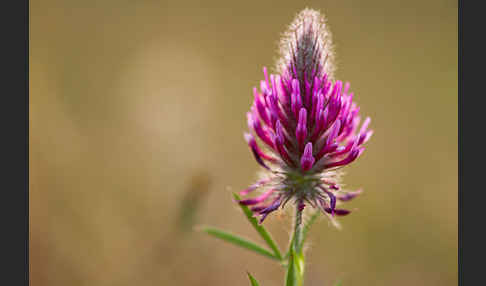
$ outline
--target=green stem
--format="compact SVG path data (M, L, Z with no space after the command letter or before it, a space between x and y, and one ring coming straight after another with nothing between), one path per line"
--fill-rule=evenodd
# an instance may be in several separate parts
M294 233L295 237L294 242L294 248L295 252L299 252L299 251L302 246L301 247L302 233L302 211L298 209L300 208L297 205L296 208L295 218L294 227Z
M303 286L304 270L305 261L303 252L302 237L303 226L302 221L302 210L299 210L299 204L297 204L296 209L294 227L294 231L291 242L289 246L289 252L287 268L286 281L286 286Z

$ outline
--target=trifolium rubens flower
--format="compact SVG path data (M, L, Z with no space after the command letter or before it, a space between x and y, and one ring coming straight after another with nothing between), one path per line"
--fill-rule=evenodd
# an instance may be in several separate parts
M330 217L346 215L351 211L336 207L340 202L349 201L358 195L361 191L343 191L340 186L341 168L355 161L362 153L364 149L363 144L372 136L372 131L368 129L370 118L360 119L358 105L354 102L349 83L334 79L334 59L331 36L325 18L315 10L306 9L298 14L282 37L280 44L280 58L277 63L276 74L268 74L267 68L263 68L264 78L260 83L260 87L253 89L254 100L250 110L247 114L249 133L245 133L244 137L259 165L266 169L263 178L239 193L244 196L250 195L257 189L262 192L257 196L240 200L240 204L250 206L255 215L260 216L260 224L270 213L284 207L291 200L301 211L308 205L321 210Z

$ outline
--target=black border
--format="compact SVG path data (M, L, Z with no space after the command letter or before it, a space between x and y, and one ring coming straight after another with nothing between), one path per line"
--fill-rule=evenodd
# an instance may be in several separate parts
M28 192L29 178L28 174L29 168L28 158L29 152L29 84L29 1L3 1L0 11L4 12L0 19L3 38L2 85L2 112L0 113L2 133L3 192L0 211L3 223L2 234L2 284L13 285L29 285L29 207ZM484 107L479 101L486 97L483 93L484 55L485 47L480 43L484 34L484 8L471 6L482 1L468 1L466 8L463 1L458 1L458 121L459 125L458 136L458 173L459 177L458 202L458 279L459 285L480 285L485 283L483 273L485 236L480 234L483 229L482 219L485 200L481 198L486 192L483 185L484 169L481 165L483 153L483 141L476 136L482 134ZM464 161L478 163L478 167L465 167ZM465 77L465 70L475 66L478 72L471 72ZM477 40L464 46L464 38ZM470 234L465 237L464 231L466 223ZM466 141L466 135L473 137ZM466 269L468 276L463 276Z
M29 136L29 73L29 0L1 1L0 8L0 29L2 37L2 60L1 69L2 97L0 117L2 152L1 160L2 166L2 192L0 212L2 247L2 264L0 284L5 285L29 285L29 202L28 198L29 174L28 162L29 144L28 140Z
M486 47L484 43L485 15L482 1L458 1L458 102L459 108L458 175L459 180L458 201L459 218L458 237L458 279L459 285L486 285L484 263L486 256L486 236L484 219L486 207L485 166L485 142L482 136L485 132L484 126L486 113L484 101L486 97L484 90L485 78L485 56Z

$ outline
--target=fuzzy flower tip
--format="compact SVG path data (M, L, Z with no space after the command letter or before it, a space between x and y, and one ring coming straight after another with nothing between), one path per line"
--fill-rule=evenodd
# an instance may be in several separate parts
M259 89L253 88L254 101L247 115L249 132L244 136L258 164L266 170L266 177L240 193L245 196L257 189L263 189L263 193L257 197L244 199L240 203L251 207L252 211L263 221L268 214L284 206L288 201L292 201L302 209L307 204L331 216L348 215L350 211L335 207L341 202L348 201L357 196L361 191L351 192L343 192L340 187L340 169L356 160L364 150L363 144L371 137L372 131L367 129L371 119L366 118L360 126L359 108L353 100L353 94L349 88L349 84L334 79L333 53L330 34L324 17L317 11L306 9L298 14L281 40L280 59L277 63L277 74L268 74L267 68L263 69L264 76Z

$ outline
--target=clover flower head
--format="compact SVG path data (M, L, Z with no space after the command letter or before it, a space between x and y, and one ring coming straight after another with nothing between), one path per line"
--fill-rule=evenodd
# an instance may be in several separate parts
M245 196L258 189L263 190L259 196L239 200L240 204L250 206L255 215L260 216L260 223L271 213L284 206L291 200L301 210L307 205L321 210L330 217L346 215L351 211L335 207L341 202L349 201L361 193L361 191L345 192L341 189L341 168L355 161L363 153L364 145L372 135L372 131L367 129L371 118L366 118L360 126L359 106L353 101L353 94L350 90L350 85L339 80L334 80L334 57L330 33L323 15L314 10L306 9L298 14L283 36L280 45L280 58L277 62L277 74L269 74L266 68L263 68L264 79L258 88L253 89L254 100L247 117L249 132L243 135L258 164L266 170L264 178L239 193Z

